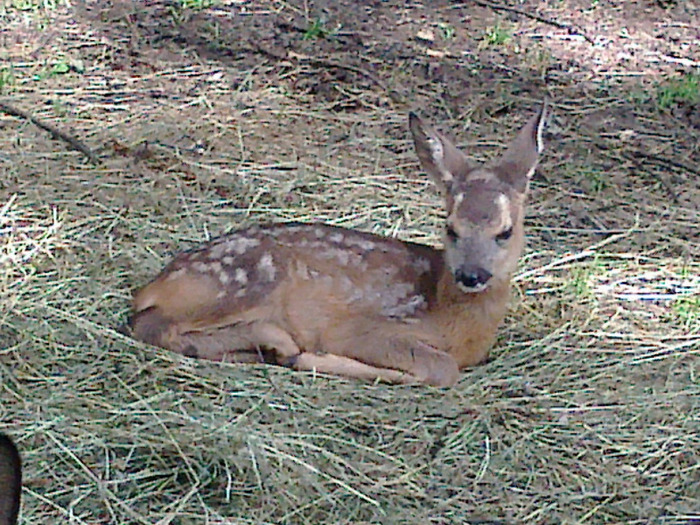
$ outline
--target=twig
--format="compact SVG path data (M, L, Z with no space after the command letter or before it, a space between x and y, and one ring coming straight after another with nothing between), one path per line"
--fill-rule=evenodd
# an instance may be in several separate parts
M633 151L630 156L639 157L654 161L660 164L679 169L687 171L696 175L700 176L700 169L691 166L685 163L678 161L653 154L642 152L644 151Z
M33 116L15 107L4 102L0 102L0 111L12 116L18 117L28 121L51 134L56 139L62 140L70 145L73 149L78 151L87 157L92 164L99 165L101 162L98 156L82 142L76 138L65 133L53 126L40 120Z
M346 70L367 78L378 86L395 103L402 104L405 102L400 94L394 90L390 89L382 80L372 73L360 67L355 66L323 58L317 58L290 51L285 54L281 55L265 48L257 43L251 42L254 49L258 52L271 58L278 60L295 60L326 68L333 68Z
M656 178L667 192L675 204L679 203L679 197L673 184L665 177L663 173L654 173L650 170L647 169L641 159L654 160L663 164L678 167L678 164L669 162L662 162L663 159L654 155L648 154L644 154L641 152L637 151L630 154L625 154L624 157L625 157L635 164L636 168L646 171L656 177ZM682 166L690 171L694 171L684 166Z
M300 55L295 53L292 57L319 66L327 68L333 68L346 70L367 78L377 85L393 101L397 103L404 103L403 99L400 94L390 88L380 79L377 76L363 68L335 61L329 59L310 57L311 56Z
M495 10L499 10L509 12L529 18L545 24L566 30L570 34L581 36L585 40L591 44L595 44L594 40L583 32L583 31L571 25L534 14L514 8L485 1L479 0L472 0L475 4Z

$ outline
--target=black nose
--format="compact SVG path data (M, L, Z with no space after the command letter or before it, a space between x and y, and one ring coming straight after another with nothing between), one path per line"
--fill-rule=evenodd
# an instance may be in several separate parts
M489 281L492 276L492 274L484 269L479 267L470 267L463 269L457 269L455 272L455 280L467 288L476 288L485 284Z

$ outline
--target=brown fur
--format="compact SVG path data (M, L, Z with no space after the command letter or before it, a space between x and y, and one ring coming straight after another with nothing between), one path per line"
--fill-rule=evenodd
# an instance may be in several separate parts
M474 167L452 143L412 115L411 128L420 162L444 193L448 216L444 251L361 232L324 225L302 224L256 226L232 233L176 257L157 278L136 294L131 327L136 338L189 356L238 362L271 361L301 369L403 383L416 381L444 387L457 382L459 369L485 361L507 308L511 276L524 244L523 221L525 193L539 153L545 108L525 126L501 160L482 167Z

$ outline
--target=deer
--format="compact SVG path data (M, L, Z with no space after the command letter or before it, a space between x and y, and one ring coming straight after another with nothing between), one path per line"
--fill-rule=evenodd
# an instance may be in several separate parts
M408 121L419 163L441 191L446 213L443 249L322 223L280 223L256 224L239 229L176 255L160 274L134 294L129 326L134 339L190 357L238 363L269 363L304 371L400 384L420 383L437 387L450 387L458 381L461 370L485 362L508 308L512 276L524 246L524 208L530 180L537 166L548 109L546 101L524 126L499 158L483 164L473 162L447 138L411 111Z
M20 504L22 475L20 455L14 443L7 435L0 433L0 525L15 525L18 519Z

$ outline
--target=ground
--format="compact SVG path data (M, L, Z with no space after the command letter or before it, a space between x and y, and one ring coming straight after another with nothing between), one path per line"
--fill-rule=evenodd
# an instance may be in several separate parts
M233 524L360 523L639 523L690 524L700 520L700 72L700 19L697 2L548 0L515 2L257 0L142 2L12 0L0 7L0 102L11 105L0 114L0 429L16 438L25 462L22 523L228 523ZM119 330L128 315L132 291L149 280L176 252L219 233L258 221L313 220L439 245L443 219L439 195L419 168L407 132L407 111L419 112L480 161L495 155L546 97L553 108L543 157L532 185L526 221L528 244L517 274L512 306L489 363L465 372L452 389L371 384L272 367L223 365L184 358L134 342ZM27 120L31 116L74 138L69 142Z

